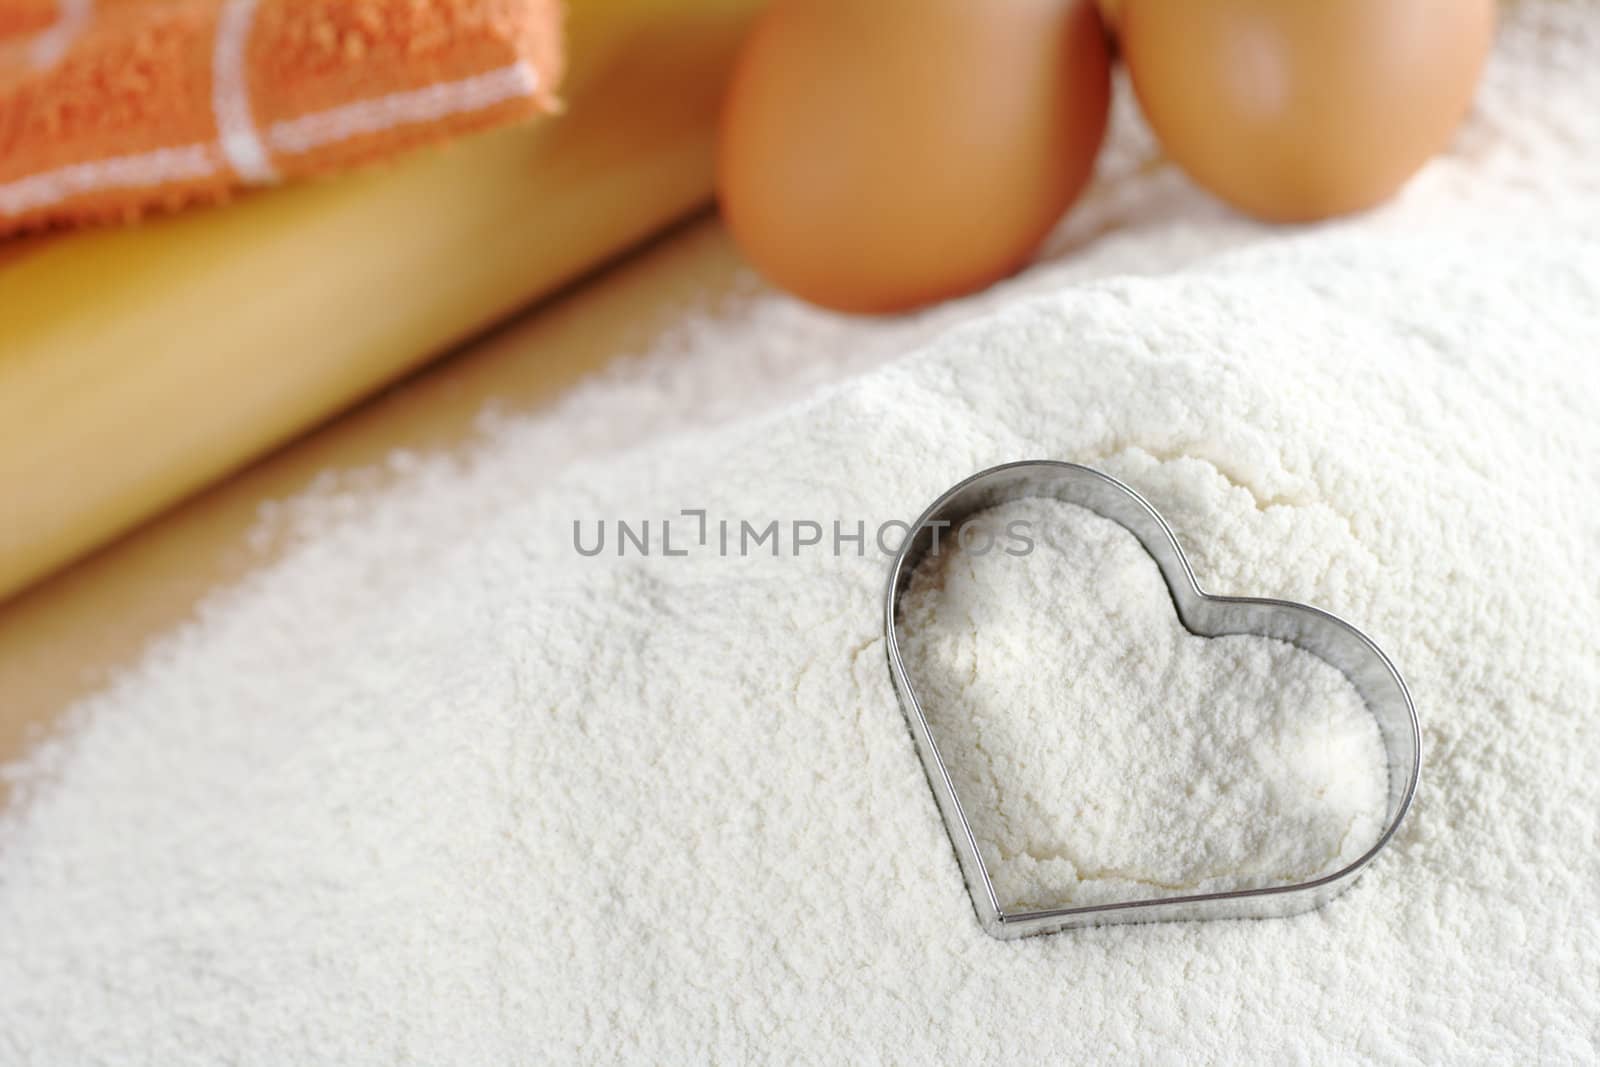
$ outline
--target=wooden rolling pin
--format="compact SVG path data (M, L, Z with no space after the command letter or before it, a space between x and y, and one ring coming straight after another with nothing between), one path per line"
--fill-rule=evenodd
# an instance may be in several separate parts
M390 167L255 195L224 209L194 212L136 227L0 244L0 599L350 404L441 351L704 203L711 193L713 119L738 38L760 0L574 0L569 11L567 114L417 155Z

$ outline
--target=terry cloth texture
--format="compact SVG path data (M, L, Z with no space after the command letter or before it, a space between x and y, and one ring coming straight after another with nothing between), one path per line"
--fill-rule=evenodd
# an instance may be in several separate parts
M51 225L134 218L152 209L223 199L234 189L358 166L422 143L521 119L552 109L562 65L560 5L555 0L25 0L0 7L0 234Z

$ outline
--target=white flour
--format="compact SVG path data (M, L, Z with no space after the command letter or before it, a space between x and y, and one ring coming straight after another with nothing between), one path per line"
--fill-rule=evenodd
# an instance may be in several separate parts
M969 517L958 541L920 565L902 603L904 660L978 837L1003 908L1095 903L1306 881L1350 863L1370 846L1382 829L1387 793L1386 758L1375 720L1346 679L1327 663L1281 642L1243 636L1209 640L1190 635L1178 621L1156 564L1127 530L1082 508L1047 500L1021 500Z
M763 296L671 351L585 390L549 417L502 419L470 460L410 456L391 489L321 497L288 510L305 539L159 643L12 774L22 795L0 818L0 1061L8 1063L565 1062L630 1057L657 1062L1240 1062L1593 1061L1600 999L1600 675L1592 640L1600 628L1600 267L1594 10L1562 2L1514 9L1482 108L1456 149L1383 213L1309 231L1273 231L1230 220L1164 168L1134 166L1139 138L1125 128L1108 166L1125 180L1099 191L1062 238L1083 251L987 298L885 327L833 319ZM1030 455L1090 462L1134 484L1173 522L1207 588L1318 603L1363 625L1406 671L1424 720L1424 787L1401 834L1353 889L1323 911L1287 920L1110 928L1003 945L980 933L887 678L878 626L885 559L874 553L582 559L572 550L572 520L673 517L686 507L733 519L902 520L978 467ZM929 348L758 418L656 437L691 413L734 414L707 399L715 382L741 382L748 407L880 359L939 328ZM652 447L552 471L550 443L649 440ZM942 333L984 303L1004 313ZM1155 277L1091 280L1132 268Z

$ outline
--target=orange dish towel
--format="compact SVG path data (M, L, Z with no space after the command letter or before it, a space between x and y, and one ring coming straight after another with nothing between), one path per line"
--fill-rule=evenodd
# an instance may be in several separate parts
M48 226L135 218L147 210L222 200L237 188L347 169L420 144L554 110L563 61L559 0L0 0L0 235Z

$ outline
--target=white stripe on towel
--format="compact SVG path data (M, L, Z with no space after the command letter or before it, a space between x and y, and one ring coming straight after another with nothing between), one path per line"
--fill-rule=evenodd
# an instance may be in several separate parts
M274 150L286 154L297 154L354 137L388 130L402 125L431 122L455 114L481 110L510 99L533 95L539 84L538 72L527 62L520 62L457 81L440 83L414 90L401 91L278 122L271 126L266 137Z
M277 176L259 136L253 119L246 76L245 53L255 15L257 0L226 0L220 13L213 56L213 109L223 155L239 178L247 182L260 184L276 180Z
M40 69L52 67L63 57L70 46L88 24L92 12L93 0L60 0L58 17L56 22L33 38L29 45L29 58L33 68Z
M31 175L0 186L0 217L13 217L81 195L113 188L155 187L172 181L193 180L212 176L218 170L214 153L220 151L239 176L256 181L272 180L275 176L250 117L241 74L233 104L243 103L245 118L244 133L224 127L223 91L215 93L220 142L187 145L81 163ZM275 149L288 155L349 138L489 107L502 101L532 94L540 83L535 69L524 61L472 77L361 101L273 124L267 136ZM242 72L243 45L255 0L229 0L228 9L243 9L243 27L234 29L236 70ZM222 34L219 29L217 68L222 70ZM263 170L249 171L252 159L259 161Z
M28 211L60 202L71 197L110 188L155 187L168 182L206 178L216 171L211 144L193 144L125 156L85 162L31 175L0 186L0 216L16 216Z

